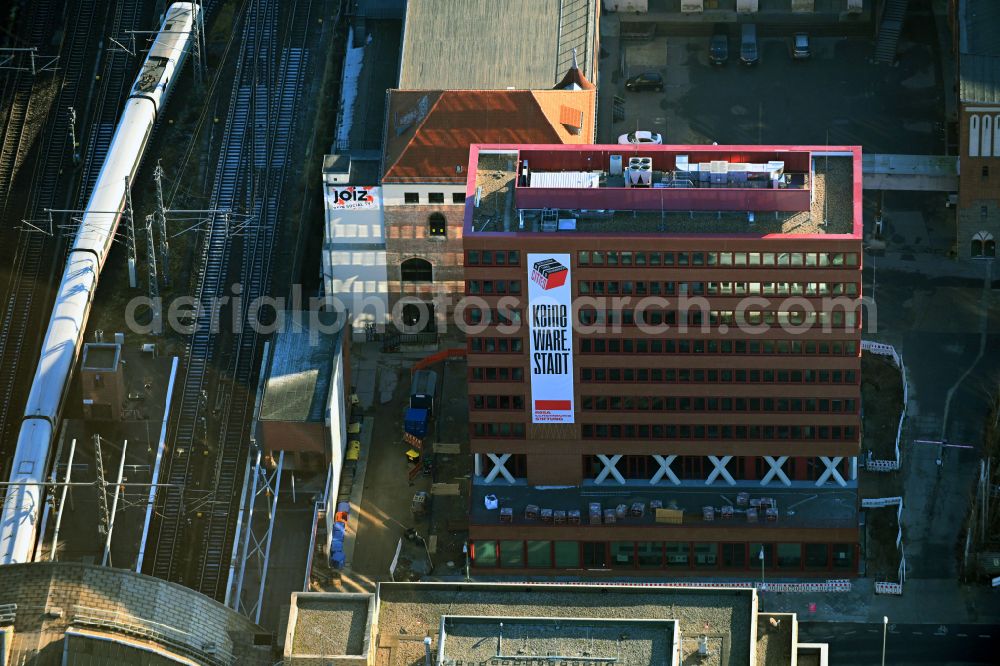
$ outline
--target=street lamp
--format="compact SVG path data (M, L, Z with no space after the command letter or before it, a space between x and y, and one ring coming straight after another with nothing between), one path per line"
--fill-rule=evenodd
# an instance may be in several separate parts
M883 634L882 657L882 661L881 659L882 666L885 666L886 642L886 636L888 621L888 616L883 616Z

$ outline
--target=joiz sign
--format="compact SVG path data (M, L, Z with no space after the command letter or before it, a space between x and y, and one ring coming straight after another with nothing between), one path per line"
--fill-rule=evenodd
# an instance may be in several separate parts
M528 297L530 329L532 423L574 423L574 407L571 304L570 254L527 254L529 276Z
M344 186L340 187L327 187L327 198L330 205L335 208L344 209L363 209L378 208L381 203L381 192L379 186Z

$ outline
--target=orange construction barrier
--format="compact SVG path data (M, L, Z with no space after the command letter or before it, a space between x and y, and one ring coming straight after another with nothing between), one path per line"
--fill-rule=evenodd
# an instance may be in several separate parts
M452 357L466 357L466 348L450 348L430 355L416 362L411 368L411 375L418 370L423 369Z

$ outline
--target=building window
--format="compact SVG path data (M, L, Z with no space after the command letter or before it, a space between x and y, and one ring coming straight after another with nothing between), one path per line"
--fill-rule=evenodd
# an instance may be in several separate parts
M989 178L989 166L982 166L981 171L981 176L984 180Z
M527 543L527 555L528 567L533 568L551 568L552 564L552 541L533 541L529 540Z
M836 569L850 569L853 565L853 556L855 548L853 544L833 544L833 567Z
M625 541L623 542L611 542L610 546L611 552L611 562L613 567L618 568L635 568L635 543L631 541Z
M428 230L430 236L443 237L447 236L447 224L446 219L442 213L432 213L428 219Z
M432 265L427 260L420 258L411 258L401 262L401 282L412 283L433 282L433 274Z
M411 192L405 192L404 195L404 203L409 204L419 204L419 193Z
M524 557L524 542L520 540L505 540L500 542L500 566L507 568L523 568L525 560Z
M687 568L689 565L689 542L666 542L666 561L668 568Z
M637 546L638 554L638 562L640 568L654 568L658 569L663 567L663 555L664 543L659 541L652 542L638 542Z
M465 193L452 193L452 204L463 204L466 199Z
M763 553L763 561L766 568L773 568L774 554L774 543L758 543L752 542L749 544L750 564L752 569L761 567L761 553Z
M746 565L746 547L745 543L723 543L721 546L723 567L727 569L744 569Z
M718 559L717 555L718 551L718 544L714 543L699 543L694 543L695 563L696 567L701 568L716 568Z
M994 237L989 232L981 231L975 234L971 242L971 256L974 258L991 258L996 256L996 243Z
M976 114L971 114L970 119L969 148L969 157L979 157L980 141L980 117Z
M437 193L432 192L428 194L428 202L431 204L444 204L444 193L437 192Z
M802 554L801 544L797 543L781 543L777 545L777 564L779 568L797 570L801 568Z
M495 567L497 563L496 541L475 541L473 544L472 556L474 565L481 567Z
M583 560L583 567L589 569L602 569L607 568L607 542L582 542Z
M555 567L562 569L575 569L580 567L580 547L578 541L556 541L554 544L554 551Z
M828 553L829 549L828 544L822 543L807 543L805 546L805 568L813 570L822 569L824 570L828 568Z

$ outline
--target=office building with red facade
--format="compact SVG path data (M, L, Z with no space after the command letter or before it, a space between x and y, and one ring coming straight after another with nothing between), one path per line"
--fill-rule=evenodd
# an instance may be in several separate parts
M860 444L861 148L846 146L659 146L477 145L471 148L463 245L466 300L456 311L467 329L471 449L476 459L469 520L474 566L477 570L550 572L579 570L708 576L765 575L847 577L858 570L857 460Z

